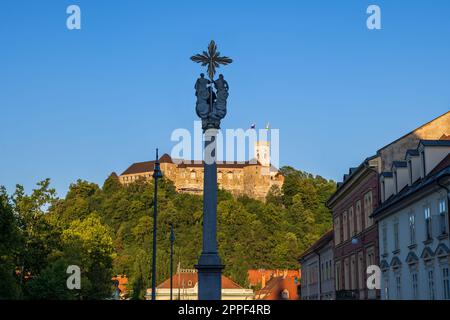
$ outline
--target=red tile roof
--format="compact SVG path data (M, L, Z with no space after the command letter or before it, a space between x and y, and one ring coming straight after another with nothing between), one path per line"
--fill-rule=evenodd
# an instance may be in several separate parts
M265 287L255 293L255 299L260 300L282 300L282 293L287 290L288 293L288 300L295 300L299 299L298 293L297 289L299 284L294 277L287 277L280 276L270 279Z
M247 275L249 283L251 286L255 286L262 282L262 278L264 277L265 281L269 281L270 278L281 276L291 277L296 278L294 277L300 278L300 271L298 270L277 270L279 269L274 270L258 269L254 269L252 270L248 270Z
M193 272L182 272L173 275L173 288L176 289L180 288L181 289L194 288L198 281L198 274ZM226 276L222 275L222 289L241 289L242 287L237 284ZM170 278L168 278L159 285L158 284L157 288L163 288L167 289L170 288Z

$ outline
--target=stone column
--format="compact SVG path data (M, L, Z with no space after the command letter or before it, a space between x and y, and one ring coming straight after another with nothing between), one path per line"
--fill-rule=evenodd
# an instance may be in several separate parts
M203 207L203 243L202 252L197 265L195 267L198 271L198 300L221 300L221 272L224 267L221 262L217 249L217 174L216 151L216 142L218 129L213 128L205 131L204 170Z

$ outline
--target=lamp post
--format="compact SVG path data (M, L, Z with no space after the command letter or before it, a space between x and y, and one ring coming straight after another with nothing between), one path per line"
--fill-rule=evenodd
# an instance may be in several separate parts
M170 300L173 300L173 247L175 239L173 224L170 224Z
M153 225L153 240L152 263L152 294L151 299L156 301L156 244L157 222L157 201L158 179L162 177L158 156L158 149L156 149L156 158L155 162L153 175L154 181L154 202Z

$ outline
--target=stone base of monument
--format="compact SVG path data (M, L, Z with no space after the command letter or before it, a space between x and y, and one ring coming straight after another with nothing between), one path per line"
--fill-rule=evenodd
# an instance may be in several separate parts
M198 265L194 265L198 272L198 300L221 300L221 273L225 266L221 264L220 256L216 253L202 253L199 259Z

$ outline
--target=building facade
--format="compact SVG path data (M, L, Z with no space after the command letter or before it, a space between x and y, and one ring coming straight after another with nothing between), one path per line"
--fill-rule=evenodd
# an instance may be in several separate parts
M301 300L330 300L335 299L335 278L333 252L333 240L334 234L332 229L314 243L308 250L301 254L298 260L301 266L301 272L302 276L301 283Z
M375 155L367 159L357 168L352 168L344 176L343 182L339 183L337 190L326 203L333 212L335 239L334 257L335 263L336 299L378 299L381 294L379 290L367 290L367 266L380 264L379 243L379 234L377 222L371 218L372 212L379 207L383 199L387 198L386 192L394 190L395 186L392 182L396 175L403 180L407 167L403 160L405 154L409 149L411 153L418 152L413 150L422 139L435 140L450 134L450 111L425 124L378 150ZM414 157L411 161L416 161Z
M284 177L279 170L270 164L270 152L269 143L264 141L256 142L254 155L257 157L251 161L243 162L217 162L217 176L219 187L224 189L236 196L240 196L244 195L255 199L264 200L269 190L274 186L281 190L284 181ZM165 154L160 159L162 174L173 182L178 192L182 192L194 194L202 194L203 190L203 161L188 161L177 159L172 159L169 155ZM141 179L151 180L154 167L154 161L148 161L146 162L134 163L119 176L119 181L126 185Z
M373 214L373 218L378 222L380 244L381 298L387 300L421 300L450 299L450 275L449 270L450 256L449 225L448 212L450 192L450 140L440 140L438 141L421 141L416 149L408 150L404 157L404 161L395 161L391 164L390 173L380 176L380 187L383 193L382 204Z
M379 202L378 177L380 166L380 159L377 155L367 159L357 168L350 169L349 174L344 177L344 181L339 187L334 195L328 200L327 205L333 211L334 229L334 258L336 299L376 299L379 293L375 290L368 290L366 284L366 268L371 265L378 265L378 234L377 227L370 217Z
M196 269L181 269L179 268L176 274L172 276L172 284L173 282L172 294L173 300L198 300L198 274ZM252 289L243 288L227 277L223 275L221 284L222 288L221 295L221 300L254 300L254 293ZM170 300L170 277L156 287L156 300ZM150 287L147 291L145 296L146 300L150 300L152 290Z

